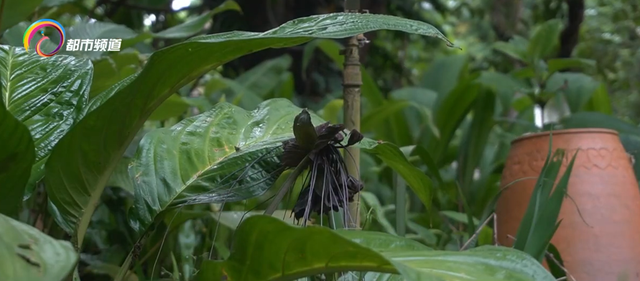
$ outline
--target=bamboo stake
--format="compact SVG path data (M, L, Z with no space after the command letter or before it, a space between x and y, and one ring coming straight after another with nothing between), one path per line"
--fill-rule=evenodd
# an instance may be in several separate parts
M360 131L360 104L362 77L360 70L360 63L359 50L360 44L359 39L363 35L358 35L349 39L346 49L341 52L345 56L343 76L344 114L344 122L346 129L351 130L355 129ZM360 149L354 146L346 148L345 160L349 174L360 180L359 170L360 164ZM360 228L360 197L357 193L353 200L355 201L350 204L348 213L350 216L345 223L349 228ZM359 12L360 8L360 0L345 0L345 12Z

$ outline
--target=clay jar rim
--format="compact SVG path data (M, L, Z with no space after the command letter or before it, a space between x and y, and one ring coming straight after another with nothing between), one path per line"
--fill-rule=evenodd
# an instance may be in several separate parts
M526 134L519 137L515 139L511 142L512 145L519 142L530 139L542 137L548 137L551 133L554 135L577 134L586 134L584 133L592 134L612 134L618 137L619 133L617 131L609 129L599 128L580 128L576 129L564 129L534 133Z

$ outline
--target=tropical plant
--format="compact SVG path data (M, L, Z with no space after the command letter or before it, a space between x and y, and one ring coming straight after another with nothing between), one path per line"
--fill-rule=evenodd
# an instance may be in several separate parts
M554 280L539 263L540 253L557 252L547 243L555 224L553 203L530 211L549 220L524 219L515 249L495 245L490 219L510 141L523 133L541 130L534 119L535 105L546 104L546 128L607 127L618 131L630 155L640 152L640 132L629 113L621 120L613 116L628 103L608 100L632 92L630 54L609 63L590 54L595 50L616 54L604 35L577 45L577 58L556 58L558 31L567 23L551 20L553 12L525 4L519 32L508 42L495 44L487 18L495 13L486 3L425 1L384 1L369 14L335 13L338 1L316 1L302 8L294 1L202 1L187 7L170 7L180 1L153 0L105 1L5 0L0 11L0 80L3 105L0 109L0 189L1 237L0 280L62 280L72 273L77 280L219 280L223 274L232 280L294 280L312 276L335 280L456 280L469 275L481 280ZM296 149L296 157L326 155L317 167L331 166L344 145L353 144L363 150L359 174L363 189L338 173L333 175L361 197L362 231L328 229L345 225L344 198L321 203L319 215L303 203L307 189L315 189L315 201L329 190L345 191L343 183L326 190L312 177L325 174L313 166L282 163L282 155L297 142L295 119L302 112L308 112L313 128L338 128L344 123L341 72L344 62L340 39L365 33L371 42L362 49L362 118L360 143L348 143L351 130L327 135L322 148L331 153ZM121 53L62 51L46 59L22 48L24 31L35 19L50 18L61 22L69 39L123 38ZM555 161L550 153L548 171L539 181L539 193L557 203L562 183L551 193ZM621 17L619 6L590 18L611 23L607 17ZM587 39L597 35L600 25L589 21ZM454 42L463 49L449 48L431 37ZM630 35L623 47L629 51L636 42ZM307 227L299 227L294 215L307 220ZM339 211L320 216L337 204ZM281 189L287 196L273 201ZM627 23L638 17L624 14ZM556 278L555 264L547 261ZM45 39L43 49L54 47Z

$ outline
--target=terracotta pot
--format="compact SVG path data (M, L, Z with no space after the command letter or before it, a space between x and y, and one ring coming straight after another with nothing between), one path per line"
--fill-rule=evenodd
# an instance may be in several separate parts
M572 129L553 131L552 149L564 148L567 152L559 175L564 172L573 155L580 149L569 181L568 194L573 200L565 198L559 217L562 221L551 242L557 247L568 271L577 281L640 280L640 192L630 158L624 149L616 132L604 129ZM512 246L521 220L526 210L535 184L548 153L549 132L527 135L514 140L502 175L501 184L503 188L511 183L503 192L499 199L496 207L498 240L501 245ZM531 178L523 180L513 183L516 179Z

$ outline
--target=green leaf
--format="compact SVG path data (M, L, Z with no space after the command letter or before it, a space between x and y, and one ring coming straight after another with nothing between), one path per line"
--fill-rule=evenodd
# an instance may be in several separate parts
M425 73L421 83L422 87L432 90L438 93L440 97L449 94L455 87L462 74L466 70L468 58L466 55L454 55L452 56L448 56L436 59Z
M66 241L53 239L35 228L0 214L0 280L58 281L66 280L65 278L70 275L78 260L78 256L70 243Z
M381 126L379 125L401 113L403 113L406 108L412 104L408 101L402 100L387 100L380 106L367 113L363 114L361 122L361 130L364 134L372 131L376 132L376 138L390 140L394 140L394 143L399 143L396 139L399 134L408 134L409 132L408 128L404 122L405 127L405 131L400 128L390 128ZM408 136L409 142L411 139L410 134Z
M310 227L302 228L291 226L275 218L266 216L255 216L245 220L236 231L234 248L229 259L223 262L206 263L199 280L218 280L224 271L230 280L264 281L273 280L292 280L317 274L347 271L370 271L402 274L405 280L449 280L456 281L469 280L469 275L477 280L525 280L548 281L555 280L541 265L524 253L509 248L486 246L463 252L432 251L416 242L403 238L386 234L360 231L335 231L322 227Z
M29 179L32 167L35 160L35 148L29 130L6 109L1 103L0 105L0 143L4 144L0 150L0 191L2 195L0 198L0 214L4 214L8 216L16 218L22 205L25 187Z
M607 85L605 83L601 83L597 90L593 94L589 102L585 108L585 111L594 111L599 112L605 114L611 115L613 112L611 103L607 89Z
M500 41L493 44L493 48L513 58L523 62L529 62L529 57L527 53L527 45L529 45L529 41L522 37L516 35L511 39L507 42Z
M139 234L143 233L159 214L168 209L189 204L230 202L245 200L260 195L270 188L282 171L280 164L281 142L292 137L292 129L295 116L300 113L300 109L286 99L272 99L263 103L254 111L249 112L228 103L219 103L212 110L184 120L170 128L157 129L146 134L140 144L130 170L130 176L134 177L135 193L134 205L130 211L130 220L133 227ZM315 117L316 125L322 121ZM234 146L240 149L235 151Z
M240 7L235 1L231 0L227 0L219 6L212 10L196 17L176 26L171 27L167 29L154 34L152 35L156 38L169 39L185 38L198 34L203 29L207 22L211 20L213 16L219 13L230 10L241 11Z
M565 171L561 178L555 183L565 157L565 151L561 149L556 150L551 156L551 149L549 148L549 153L535 186L528 206L517 233L514 248L526 252L539 261L542 261L547 248L559 225L558 218L563 201L567 193L568 183L577 153L574 154ZM550 137L549 146L551 147L552 137Z
M601 83L586 74L580 73L563 72L565 73L556 73L549 78L546 83L546 89L549 91L557 91L563 94L572 113L575 113L581 111L583 107L587 104L592 97L593 93L597 90Z
M434 121L440 133L439 138L433 135L428 130L424 134L420 136L420 144L424 146L432 155L438 165L443 160L448 147L456 131L472 107L477 96L481 90L481 86L468 80L461 81L450 93L440 96L438 101L434 106Z
M63 136L81 117L81 111L87 104L92 72L91 63L87 60L61 55L50 57L41 57L33 51L26 53L24 49L6 46L0 46L0 79L2 86L2 99L9 112L29 128L35 147L36 155L25 195L30 194L36 182L44 176L44 165L54 146Z
M366 209L372 209L374 218L381 226L386 232L394 235L398 235L395 230L391 223L387 220L386 216L385 211L382 206L376 195L372 193L364 191L360 191L360 198L366 207ZM369 224L365 222L364 224Z
M92 214L109 177L129 143L142 126L149 115L166 99L173 93L194 79L226 62L247 54L269 48L282 48L301 44L310 41L313 37L326 38L343 38L381 29L396 30L437 37L450 44L448 40L432 26L421 22L383 15L347 13L337 13L295 19L275 29L263 33L241 32L231 32L207 36L196 37L184 42L170 46L151 55L143 70L127 84L117 86L118 90L110 93L104 103L96 107L59 142L48 163L46 182L47 192L51 200L61 215L56 222L68 232L73 233L80 245ZM102 149L94 149L97 145Z
M390 92L389 95L392 99L409 101L411 108L405 109L403 113L404 119L399 116L394 116L396 123L390 128L398 135L407 134L411 140L409 143L397 142L395 144L404 145L414 144L416 139L423 131L427 130L439 138L439 131L434 122L431 110L438 96L436 92L428 89L416 87L406 87ZM396 138L402 141L408 137Z
M217 78L212 79L208 88L216 88L216 93L224 94L226 99L238 100L238 105L246 109L254 109L260 103L266 99L269 93L275 91L282 82L281 77L290 67L293 59L288 55L284 55L273 59L265 61L240 75L234 80L223 78ZM229 89L224 88L220 89L220 85L226 85ZM218 99L217 94L212 98ZM211 94L207 88L207 95Z
M238 242L232 251L231 255L224 263L224 269L230 280L291 280L316 274L350 270L367 271L377 271L395 273L396 271L391 263L381 255L372 250L359 245L341 237L327 228L319 227L298 228L290 226L275 218L267 216L254 216L247 219L237 228L234 240ZM256 253L268 254L269 258L264 257ZM258 253L255 249L262 249Z
M511 107L513 99L516 95L516 93L521 92L528 87L524 82L512 76L512 75L496 72L483 71L476 81L481 84L494 90L495 91L502 106L502 111L507 112Z
M369 139L364 139L359 146L362 147L365 152L375 155L396 172L398 172L425 206L428 212L431 210L432 194L433 184L432 180L428 177L419 169L410 163L405 156L396 145L386 142L378 143Z
M127 191L132 194L134 193L134 184L133 179L129 175L128 169L132 159L131 158L123 157L118 163L116 169L115 169L106 185L106 186L117 187L121 188Z
M433 177L434 177L439 185L443 185L443 180L438 167L436 163L431 155L423 146L417 145L416 145L411 154L411 156L417 155L427 167L432 176Z
M384 233L372 231L350 230L343 229L341 230L334 230L334 232L351 241L380 253L391 252L416 251L431 251L432 249L414 240Z
M258 216L264 214L264 210L256 210L252 211L226 211L218 213L211 213L211 217L212 217L220 223L229 228L233 230L236 230L243 220L248 218L252 216ZM274 218L280 219L292 225L298 225L290 210L276 210L273 215ZM313 223L309 221L306 225L313 225Z
M441 214L457 222L458 223L468 224L469 221L467 215L468 214L447 210L443 211L440 211L440 215ZM479 225L481 221L477 220L479 219L473 218L473 222L475 225Z
M536 27L533 32L527 50L528 55L532 60L528 62L535 64L539 60L552 55L556 48L559 42L559 36L561 31L562 25L561 21L557 19L552 19Z
M579 128L602 128L615 130L622 134L627 134L640 136L640 129L632 124L612 116L596 112L579 112L562 119L560 123L564 129Z
M458 181L463 191L466 198L473 201L473 197L476 190L472 189L473 178L476 168L478 168L487 146L489 137L495 123L493 119L496 101L495 96L491 91L482 90L475 102L473 113L473 118L471 122L464 132L458 153Z
M551 59L547 61L547 65L549 74L550 75L558 71L567 69L576 68L581 68L582 70L595 68L596 62L593 60L578 58L557 58L555 59Z
M0 16L1 19L0 24L0 35L6 30L28 18L42 2L42 0L2 0L2 8Z
M184 98L178 95L172 95L164 101L149 117L149 120L165 120L171 118L180 116L187 111L191 104Z
M94 70L91 86L90 97L94 97L108 89L116 83L133 74L140 70L142 66L142 63L137 52L119 52L108 56L92 61Z

